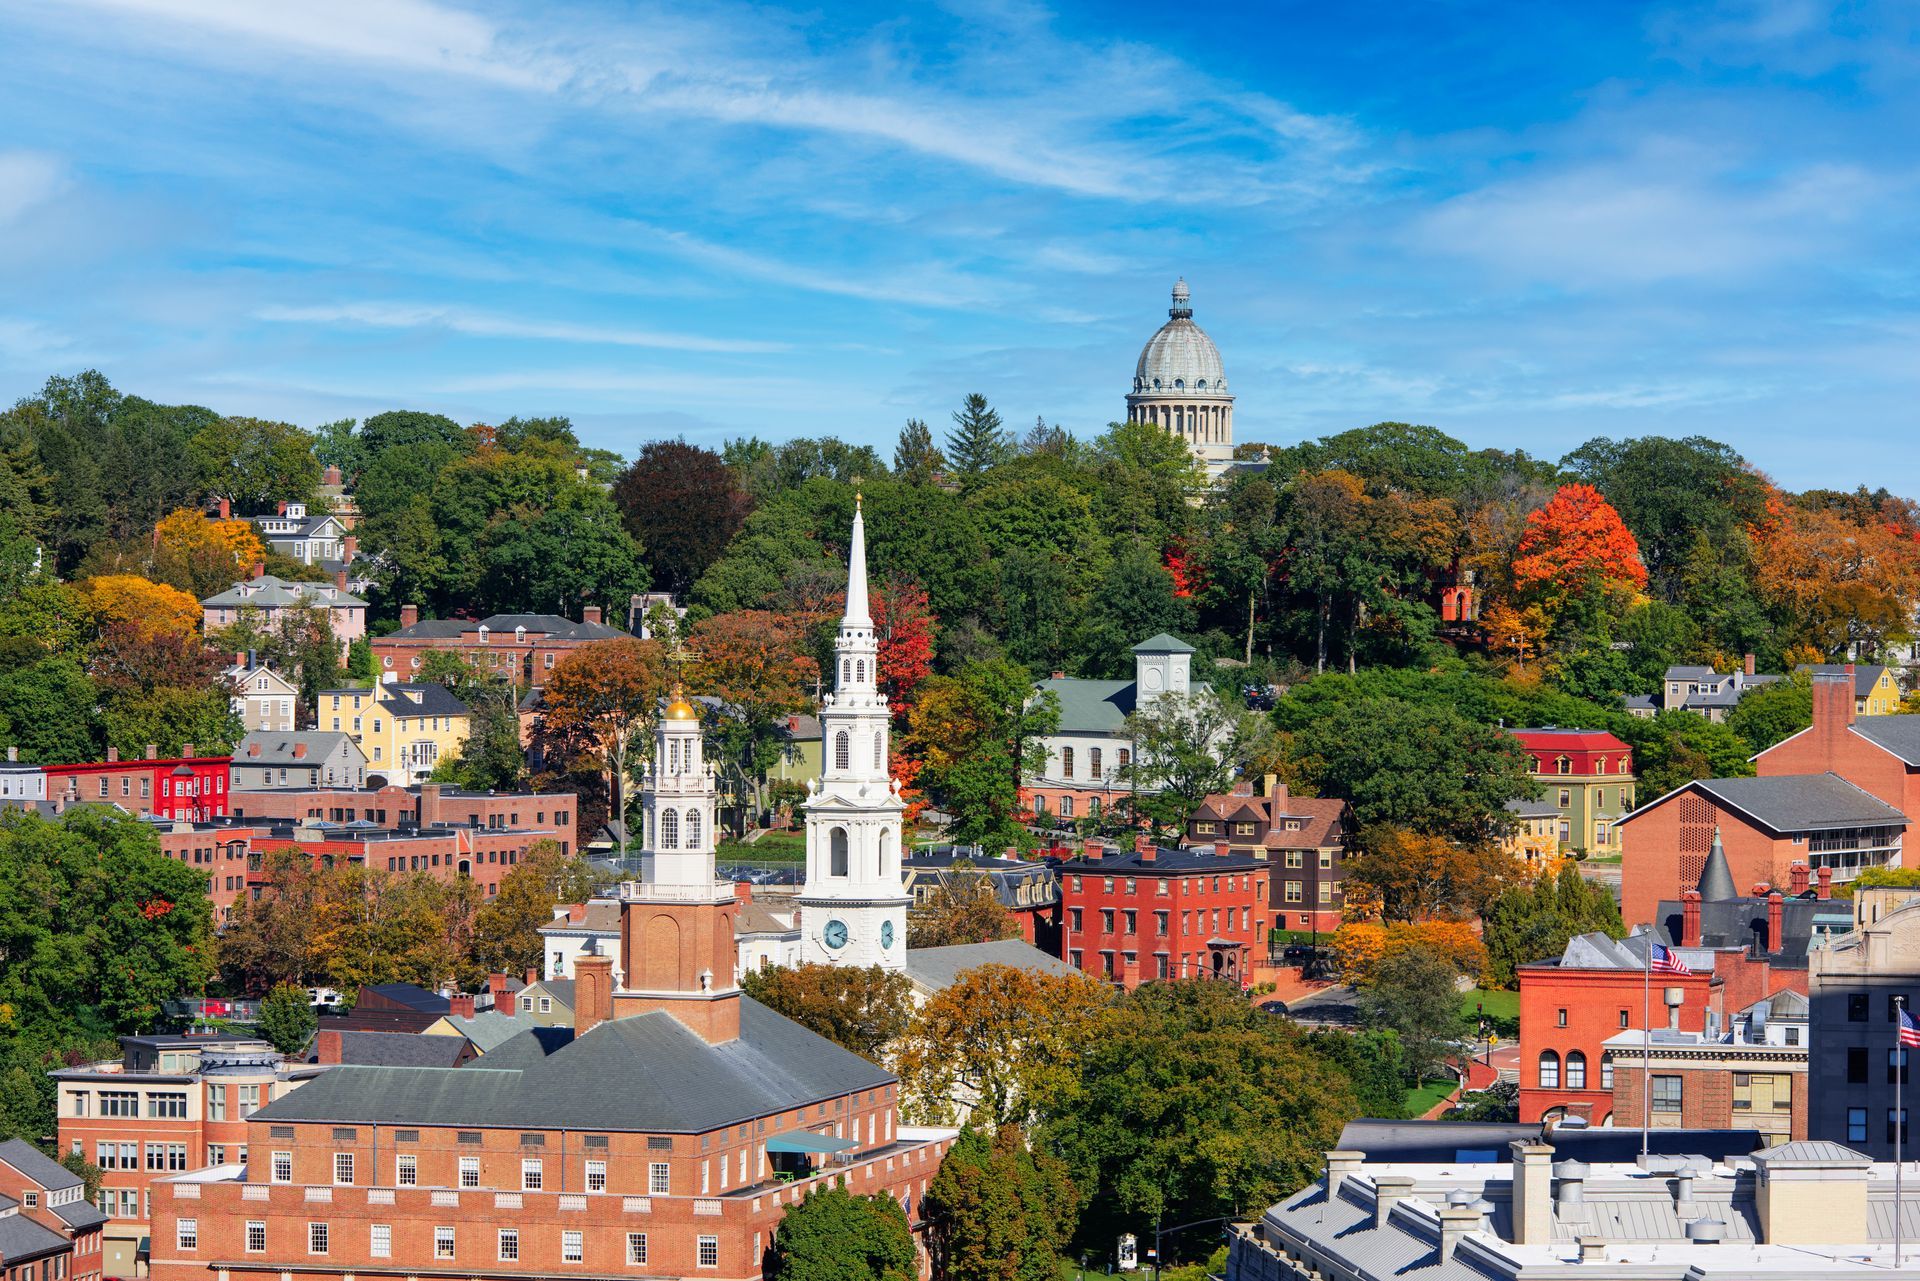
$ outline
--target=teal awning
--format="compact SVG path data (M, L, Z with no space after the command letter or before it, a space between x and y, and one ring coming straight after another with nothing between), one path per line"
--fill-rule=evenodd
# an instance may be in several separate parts
M829 1154L843 1151L856 1147L856 1141L805 1131L794 1131L778 1135L768 1140L765 1146L768 1152L782 1153Z

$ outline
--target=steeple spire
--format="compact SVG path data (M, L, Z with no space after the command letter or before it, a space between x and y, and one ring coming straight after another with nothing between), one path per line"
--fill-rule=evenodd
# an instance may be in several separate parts
M842 627L872 628L869 606L863 515L861 495L856 494L856 507L848 555L849 569L845 611Z
M1703 902L1731 900L1739 895L1733 879L1722 842L1720 829L1716 824L1711 846L1696 888Z

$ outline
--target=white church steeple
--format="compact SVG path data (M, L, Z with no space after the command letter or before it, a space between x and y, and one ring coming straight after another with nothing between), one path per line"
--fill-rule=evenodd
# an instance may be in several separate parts
M807 875L799 898L803 961L904 969L907 897L901 875L902 798L888 770L890 721L887 700L879 690L876 639L869 607L863 513L858 498L849 547L847 604L836 638L834 684L822 707L823 773L806 803Z

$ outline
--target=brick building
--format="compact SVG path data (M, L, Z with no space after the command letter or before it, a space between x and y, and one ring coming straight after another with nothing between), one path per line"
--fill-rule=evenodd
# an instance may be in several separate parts
M1238 784L1231 793L1208 795L1188 819L1185 845L1210 851L1223 841L1236 856L1250 857L1267 865L1271 873L1259 939L1264 943L1267 929L1330 932L1339 927L1344 909L1344 861L1353 843L1351 807L1342 799L1292 798L1286 786L1269 776L1265 795L1255 795L1251 783Z
M1649 1038L1632 1031L1619 1032L1605 1043L1605 1057L1612 1063L1615 1125L1689 1129L1755 1129L1772 1144L1808 1137L1809 1079L1808 1001L1798 992L1784 991L1739 1010L1727 1032L1679 1032L1660 1028Z
M585 607L579 622L549 614L494 615L480 620L421 620L416 605L402 606L400 628L391 634L373 639L371 645L382 682L416 680L426 653L437 651L459 654L476 670L512 681L515 685L543 686L557 662L567 654L596 641L627 638L630 634L603 622L600 606Z
M45 777L45 799L58 805L82 802L112 803L135 815L194 821L218 817L228 812L231 757L224 755L196 756L188 743L179 757L160 757L156 747L150 744L142 758L122 760L116 749L108 748L106 761L39 765Z
M375 789L332 787L281 788L235 791L231 797L231 812L237 817L339 823L366 821L385 827L442 827L539 829L555 831L564 853L579 853L577 796L570 792L479 792L436 783L424 783L409 787L391 786Z
M17 1138L0 1142L0 1274L23 1281L103 1281L102 1228L107 1216L85 1199L83 1180L30 1144Z
M1060 956L1062 915L1059 881L1051 862L1019 858L1012 848L1003 856L990 856L974 852L970 847L943 847L911 853L902 858L902 880L915 908L923 907L937 890L954 888L973 880L984 881L1019 926L1023 940L1050 954Z
M1598 854L1619 852L1618 822L1635 808L1635 786L1631 748L1608 731L1573 728L1544 727L1511 730L1531 761L1530 774L1545 788L1545 796L1560 812L1558 838L1563 848Z
M1622 1030L1646 1028L1649 1014L1655 1027L1681 1032L1706 1031L1712 974L1702 968L1687 976L1660 974L1645 981L1647 935L1617 940L1592 932L1570 940L1560 957L1518 966L1521 1044L1519 1118L1524 1123L1572 1114L1599 1126L1615 1114L1613 1062L1606 1055L1606 1042Z
M1064 957L1076 968L1130 989L1153 979L1211 977L1246 983L1255 952L1264 955L1270 914L1268 864L1221 843L1206 850L1157 848L1143 835L1131 851L1081 855L1057 866L1065 915Z
M1846 779L1906 815L1920 813L1920 715L1861 716L1852 690L1858 679L1851 668L1816 669L1811 676L1814 706L1813 725L1760 753L1754 760L1756 771L1762 778L1830 772Z
M156 1179L246 1159L249 1115L325 1069L288 1063L263 1039L225 1035L180 1034L121 1037L122 1058L56 1070L58 1150L83 1155L103 1170L97 1210L104 1214L103 1267L108 1277L134 1276L142 1238L147 1237Z

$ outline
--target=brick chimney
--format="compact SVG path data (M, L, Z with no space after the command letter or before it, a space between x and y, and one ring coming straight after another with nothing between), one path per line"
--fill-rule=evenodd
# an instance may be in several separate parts
M358 540L356 534L346 534L343 539L343 560L350 562L357 558Z
M323 485L343 485L343 478L341 470L337 465L328 465L323 472Z
M612 1019L612 981L613 959L598 952L596 944L590 943L587 950L578 955L574 960L575 988L574 1028L576 1037L586 1033L599 1024Z
M218 500L218 516L221 521L231 520L231 503L228 498L223 497Z
M753 901L753 886L751 882L745 881L735 881L733 885L735 898L737 902L748 903Z
M1808 890L1810 881L1810 870L1807 864L1796 862L1789 868L1790 891L1793 895L1798 896L1803 894Z
M1134 837L1134 851L1142 863L1151 863L1157 861L1157 847L1149 836L1140 833Z
M1817 871L1817 885L1816 897L1820 900L1829 900L1831 897L1832 867L1822 866Z
M1051 680L1060 681L1066 678L1064 671L1055 670L1051 675Z
M109 763L117 763L119 760L118 748L110 746L106 750L106 761Z
M1229 794L1234 797L1244 797L1249 798L1254 795L1252 780L1241 778L1232 784Z
M146 760L153 760L157 759L157 744L151 743L147 743L144 750Z
M472 1019L475 1015L475 998L472 994L459 993L449 996L449 1016L459 1018Z
M347 591L348 581L348 576L347 572L344 568L335 572L334 580L336 588L342 592Z
M1748 652L1743 656L1743 671L1745 676L1751 678L1756 674L1756 662L1754 653Z
M279 500L276 504L276 515L285 516L288 504L286 500Z
M419 802L418 817L419 825L423 827L433 826L441 821L441 803L444 785L439 783L423 782L419 788Z
M419 607L415 604L406 604L401 607L400 616L401 625L405 627L412 626L419 622Z
M180 751L180 757L183 759L192 759L195 755L195 745L190 742L183 742Z
M1682 894L1683 919L1681 945L1687 947L1696 947L1700 945L1701 933L1701 894L1696 890L1688 890Z
M1841 739L1855 718L1854 667L1850 663L1841 671L1815 671L1811 678L1813 726L1812 734L1819 756L1817 768L1831 770L1836 766Z
M257 560L252 563L250 579L259 579L265 575L265 565L263 560Z
M1221 858L1226 858L1231 856L1232 851L1230 843L1225 841L1219 841L1214 844L1213 849L1215 856Z
M583 624L600 624L602 620L602 608L597 605L583 606L581 620Z
M338 1030L321 1030L316 1035L314 1045L316 1063L338 1065L342 1060L342 1033Z
M1778 890L1767 895L1767 937L1766 944L1768 952L1777 952L1782 948L1783 930L1783 896Z
M488 989L496 1009L511 1013L511 1003L512 993L508 987L509 977L503 973L490 973L487 979Z

